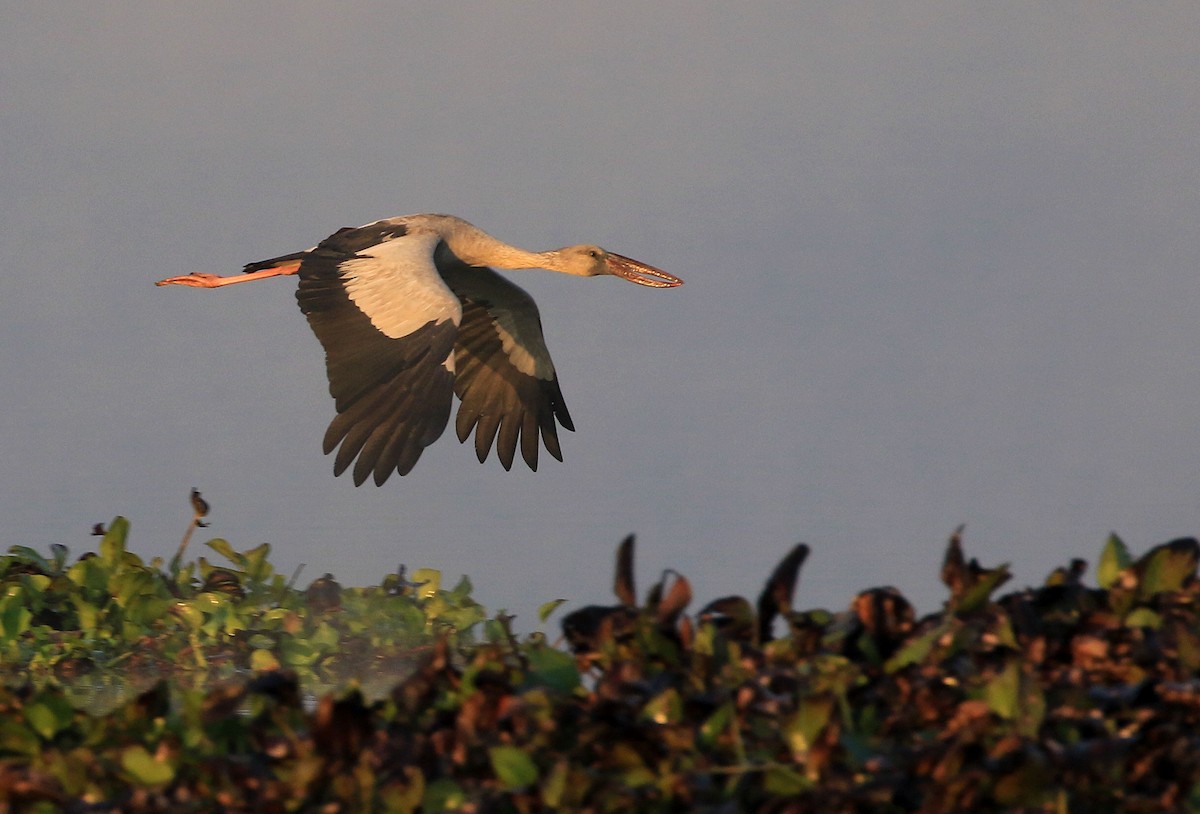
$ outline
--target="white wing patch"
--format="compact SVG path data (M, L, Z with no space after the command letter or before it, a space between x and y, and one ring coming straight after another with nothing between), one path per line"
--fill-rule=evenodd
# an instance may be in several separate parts
M430 322L452 321L457 325L461 323L461 304L439 275L433 262L433 252L441 238L433 234L411 234L382 243L360 252L360 256L341 262L339 272L350 300L367 316L373 326L389 338L401 339Z

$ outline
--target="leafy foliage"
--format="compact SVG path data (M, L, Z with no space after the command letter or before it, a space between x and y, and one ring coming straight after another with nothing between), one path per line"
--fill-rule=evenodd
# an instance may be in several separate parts
M959 530L950 540L941 573L950 593L944 610L918 620L906 599L891 587L864 591L841 613L795 608L796 585L809 548L799 544L781 560L755 604L736 596L717 598L690 616L691 586L683 575L667 571L638 604L631 537L618 548L614 605L581 607L561 620L570 653L535 635L518 639L504 616L486 621L465 580L447 592L434 572L389 575L378 588L344 589L327 576L298 591L272 570L265 547L240 553L219 539L208 544L233 565L144 563L125 548L128 525L118 517L92 554L73 562L60 546L47 556L19 547L0 560L0 642L6 686L0 692L0 799L12 810L435 812L644 811L762 812L1165 811L1200 807L1200 629L1196 540L1174 540L1135 558L1115 535L1102 549L1097 588L1085 586L1079 559L1049 575L1044 585L996 597L1009 572L966 559ZM104 710L80 700L68 678L100 679L119 674L146 678ZM361 680L370 673L384 682L372 693Z
M217 566L204 558L184 564L175 559L167 569L158 559L148 564L126 549L129 523L118 516L103 535L97 550L68 565L68 550L55 545L49 558L17 545L0 562L0 674L8 684L89 677L77 684L93 688L111 685L119 692L144 689L165 676L198 684L273 669L294 669L309 687L335 686L352 677L361 682L377 677L390 689L398 667L411 663L440 631L462 646L470 643L486 611L470 598L471 585L465 578L453 590L441 590L439 572L420 570L407 579L403 568L370 589L341 588L328 574L301 591L294 589L270 566L268 545L239 553L223 539L212 539L207 546L232 564Z

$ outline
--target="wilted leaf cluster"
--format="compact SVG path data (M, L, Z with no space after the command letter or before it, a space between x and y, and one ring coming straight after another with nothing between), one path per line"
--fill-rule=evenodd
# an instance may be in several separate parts
M394 687L373 699L352 686L306 701L305 682L271 664L209 688L162 682L104 715L79 710L55 681L14 685L0 695L0 797L14 810L433 812L800 812L1185 811L1200 807L1200 594L1196 573L1200 545L1190 538L1161 545L1135 560L1115 536L1103 548L1093 587L1084 583L1085 564L1077 560L1051 574L1044 585L996 597L1009 572L966 560L958 533L949 544L941 572L950 594L943 611L919 619L903 596L890 587L864 591L840 613L795 608L795 588L808 548L795 547L770 576L758 602L725 596L688 615L692 589L684 576L667 571L640 602L634 583L632 538L619 547L614 605L581 608L562 619L569 653L533 636L518 640L503 617L483 624L479 643L424 624L428 635L395 670ZM357 617L341 591L318 579L305 599L325 616ZM272 604L240 566L232 603ZM41 608L25 602L28 618L16 613L16 643L26 639ZM344 622L330 654L353 641ZM320 622L288 634L296 638L319 636Z

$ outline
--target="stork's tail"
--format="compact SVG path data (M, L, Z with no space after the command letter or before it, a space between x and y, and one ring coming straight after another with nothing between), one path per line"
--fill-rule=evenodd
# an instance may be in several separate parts
M243 269L243 273L250 273L274 269L286 269L280 273L289 274L295 273L304 257L308 254L308 251L301 251L290 254L248 264Z

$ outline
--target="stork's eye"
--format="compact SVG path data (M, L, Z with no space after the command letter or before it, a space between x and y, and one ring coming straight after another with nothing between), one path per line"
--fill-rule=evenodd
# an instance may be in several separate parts
M594 259L598 259L600 255L597 250L592 249L587 252L588 256Z

